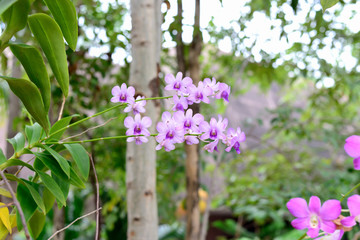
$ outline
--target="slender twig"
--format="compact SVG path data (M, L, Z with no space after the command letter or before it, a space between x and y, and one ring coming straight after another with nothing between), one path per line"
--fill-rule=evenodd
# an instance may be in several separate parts
M344 195L342 195L341 199L340 197L340 202L344 200L349 194L359 187L360 187L360 183L359 183L355 186Z
M79 220L81 220L81 219L86 217L92 214L101 210L103 208L99 208L82 216L75 219L75 220L65 227L57 231L52 235L47 239L49 240L51 239L59 233L65 230L71 226L72 225Z
M304 239L307 235L305 232L298 240L300 240Z
M89 128L86 130L78 134L71 136L70 136L66 138L61 140L62 141L63 141L73 138L80 136L83 134L84 134L89 131L103 126L107 124L111 121L117 118L118 117L113 117L115 118L111 118L104 123L93 127Z
M18 201L14 192L3 171L0 171L0 174L4 181L7 186L8 190L9 190L12 197L15 205L18 211L21 218L21 219L23 226L26 238L26 239L30 240L29 230L28 229L25 218L24 214L19 202Z
M65 94L64 96L63 94L63 99L61 107L59 113L58 122L62 117L64 108L66 100Z
M96 208L98 209L100 208L99 193L99 182L97 176L96 170L95 168L95 164L91 154L88 153L90 159L94 174L96 183ZM99 211L97 211L96 216L96 229L95 240L98 240L99 238L100 220L100 215Z
M3 208L8 207L14 205L14 202L10 202L12 203L9 203L5 205L0 206L0 208Z

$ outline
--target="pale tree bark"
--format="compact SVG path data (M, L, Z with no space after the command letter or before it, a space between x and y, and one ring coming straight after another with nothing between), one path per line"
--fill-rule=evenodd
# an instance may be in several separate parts
M154 240L158 239L158 221L156 191L156 155L155 148L156 144L154 139L150 138L148 143L136 146L134 142L127 144L126 163L127 203L128 221L128 229L127 234L129 240ZM132 55L132 61L130 69L130 79L129 84L135 87L137 95L148 97L158 96L159 83L158 74L159 70L161 37L160 39L161 27L160 0L131 0L131 7L132 29L131 33ZM155 127L159 114L159 102L152 101L148 101L146 107L146 116L150 117L153 123L149 132L155 132Z
M186 240L198 240L200 236L200 220L199 197L198 193L199 187L199 154L198 145L185 145L186 157L186 187L187 191L186 204L187 219L186 230ZM198 85L200 78L200 66L199 57L201 53L202 45L202 37L200 29L200 0L196 0L195 4L195 17L193 34L193 38L192 42L190 46L189 57L189 72L194 84ZM199 105L197 104L192 107L194 114L199 112Z

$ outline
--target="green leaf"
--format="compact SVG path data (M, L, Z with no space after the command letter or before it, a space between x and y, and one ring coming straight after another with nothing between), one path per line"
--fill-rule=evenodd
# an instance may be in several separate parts
M65 179L60 178L55 175L52 174L52 178L57 184L60 188L63 195L64 199L67 199L67 197L69 193L70 184L70 180L69 179L63 180ZM60 208L63 206L59 205ZM61 204L63 205L62 202Z
M43 101L46 113L48 112L50 104L51 95L51 91L50 80L46 68L44 61L39 51L35 47L23 44L10 44L10 48L13 53L21 63L30 79L39 89L42 96Z
M29 16L28 20L30 28L35 37L39 43L46 56L57 81L58 82L63 93L66 97L68 96L69 82L69 75L66 54L65 50L65 46L60 28L54 19L45 14L40 13Z
M45 110L40 92L36 85L29 80L12 78L10 77L0 76L0 77L7 81L11 89L16 96L20 98L27 110L42 127L48 134L49 128L49 122L47 113Z
M32 216L37 208L37 204L36 203L33 199L31 194L29 190L26 186L22 184L18 184L17 191L16 195L21 207L23 212L24 212L25 219L28 223L28 221Z
M89 157L86 151L82 145L78 144L64 144L64 145L68 151L69 151L73 158L75 162L78 167L81 174L84 179L87 180L89 174L90 166L90 162Z
M63 34L69 46L73 50L75 50L77 42L78 34L78 26L75 5L69 0L44 0L44 1L48 7L54 18L60 27Z
M71 168L70 179L70 183L75 186L83 189L86 187L84 183L78 175L73 169L74 168Z
M20 152L24 147L25 145L25 138L23 134L19 132L19 133L16 134L14 138L8 139L8 142L13 146L15 154L16 153Z
M46 214L46 209L43 201L39 193L38 192L31 184L24 180L25 183L27 188L28 188L32 196L32 197L36 203L39 208L41 209L44 214Z
M11 8L11 4L12 5L18 0L0 0L0 15L2 15L10 6Z
M1 148L0 149L0 164L5 163L7 160Z
M66 199L65 199L62 191L58 184L56 183L54 179L45 173L40 171L36 172L39 174L40 178L44 184L48 189L55 197L58 202L64 206L66 206Z
M12 197L11 193L7 190L3 188L0 188L0 195L3 196L7 197L8 198L12 198Z
M51 170L52 173L65 180L69 179L68 178L67 176L61 168L58 162L50 155L42 153L34 153L34 155L38 158L35 160L36 162L36 167L34 162L34 166L36 170L41 170L42 166L40 166L37 160L41 161L47 168Z
M29 164L25 162L18 159L11 159L9 160L4 163L0 165L0 170L3 170L9 167L14 166L22 166L26 167L31 170L34 171L35 171L33 167Z
M69 179L70 177L70 166L66 159L63 157L58 153L57 152L46 145L38 145L43 148L48 152L56 159L59 164L61 168L68 177Z
M10 8L8 8L4 13L3 11L2 18L3 20L6 24L6 28L2 34L2 37L6 35L4 43L5 42L6 42L17 32L24 28L25 28L27 21L27 17L30 10L30 4L29 0L17 0L16 2L12 4ZM0 2L0 3L3 3L3 1Z
M29 221L29 231L33 239L37 239L38 235L39 236L43 229L45 225L46 216L41 212L37 210L33 215Z
M43 132L42 132L43 130L39 124L37 123L35 123L31 126L25 126L25 132L28 142L29 147L35 143L36 143L40 140L42 136L41 136Z
M43 200L45 205L46 211L47 214L52 208L54 204L55 200L55 198L53 194L46 188L45 188L43 192Z
M323 12L325 12L325 10L333 6L337 3L338 3L339 0L322 0L320 1L323 9Z
M69 116L64 118L63 118L56 122L52 127L50 131L50 135L54 133L63 128L64 128L69 125L70 122L73 117L74 116ZM55 134L47 139L46 142L51 142L58 141L66 130L66 129L63 130Z

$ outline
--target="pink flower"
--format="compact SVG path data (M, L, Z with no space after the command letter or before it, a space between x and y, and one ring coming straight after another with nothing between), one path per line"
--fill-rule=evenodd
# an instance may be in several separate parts
M197 87L194 85L193 84L188 87L189 97L188 95L188 100L191 102L198 103L202 102L206 103L210 103L208 96L210 96L212 92L210 91L213 91L209 88L205 87L204 83L200 81Z
M185 134L200 134L199 124L201 124L204 120L204 118L202 114L196 113L193 117L193 111L192 109L188 109L184 115L184 112L179 111L174 113L174 119L177 123L178 124L177 128L183 130ZM200 143L197 136L186 135L184 136L185 140L188 145L196 144Z
M187 99L183 96L177 97L179 96L175 95L173 96L174 106L172 110L175 111L183 111L187 109L188 107L188 103Z
M168 84L165 86L165 90L171 91L172 90L178 91L179 92L185 94L187 93L187 87L191 85L192 83L192 79L189 77L182 78L184 73L178 72L176 76L176 78L171 74L167 74L165 77L165 82Z
M166 151L170 151L174 149L175 148L174 144L176 143L180 143L184 141L184 133L183 129L178 127L178 123L172 118L170 113L165 111L162 115L162 122L158 122L156 128L159 133L156 137L156 141L160 144L156 147L156 151L164 147Z
M336 230L335 232L331 234L327 234L324 236L322 236L318 238L314 239L315 240L341 240L342 236L344 235L344 231L342 230Z
M214 78L213 77L211 81L210 78L205 78L204 81L205 87L211 89L211 94L212 94L217 92L219 88L219 82L216 82L216 79Z
M217 145L219 140L217 138L216 140L211 142L203 147L205 148L203 149L207 150L207 151L212 153L214 150L218 152Z
M225 151L229 152L233 148L236 150L237 154L240 154L241 152L239 148L240 146L240 142L244 142L246 138L245 133L241 131L240 127L238 127L236 131L232 128L230 128L228 129L228 133L225 140L222 142L228 146L225 150Z
M354 195L350 197L349 197L347 202L349 210L350 210L350 216L348 217L346 217L341 220L341 224L346 227L352 227L357 224L356 223L356 222L360 222L360 196L358 195Z
M226 101L229 102L229 98L228 100L230 93L230 86L226 85L228 84L223 83L219 83L218 92L216 95L217 100L218 99L222 98Z
M216 140L220 139L221 140L225 140L226 137L224 133L223 133L225 130L228 124L228 120L226 118L223 120L220 114L218 117L219 120L217 122L215 118L211 118L210 123L209 123L205 121L204 122L200 124L200 129L203 133L204 132L200 138L201 140L205 140L210 138L212 140Z
M300 230L308 228L307 234L309 237L314 238L318 236L320 229L327 233L334 233L336 229L336 224L331 221L338 218L341 212L341 206L340 201L336 200L326 200L321 207L321 202L319 198L315 196L311 196L309 203L309 206L307 206L307 202L301 198L294 198L289 201L286 205L291 214L297 218L291 222L291 223L294 228Z
M130 102L126 108L125 107L124 112L128 112L133 111L134 116L135 115L139 113L143 113L145 112L145 108L144 107L146 104L146 100L140 100L145 98L146 97L137 96L136 101Z
M350 157L354 158L353 162L354 166L354 169L359 170L360 170L360 136L354 135L353 135L349 137L345 140L344 150Z
M126 131L126 135L129 136L134 135L138 135L140 136L130 137L126 141L131 142L135 140L136 144L141 144L144 142L148 142L147 136L150 136L150 133L147 128L151 126L152 122L151 118L144 116L146 117L141 118L140 114L136 114L134 118L130 116L126 117L124 121L124 126L129 129Z
M134 87L130 86L127 88L126 84L124 82L121 86L121 88L118 86L113 87L112 89L112 93L113 97L111 98L111 102L115 103L118 102L127 103L131 103L135 101L134 97L135 93L135 91Z

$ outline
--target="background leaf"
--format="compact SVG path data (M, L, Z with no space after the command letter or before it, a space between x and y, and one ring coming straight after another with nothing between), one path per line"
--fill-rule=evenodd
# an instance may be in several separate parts
M50 80L46 68L44 61L39 51L35 47L23 44L11 44L10 47L11 50L16 57L21 63L30 79L39 89L42 96L43 101L46 113L48 112L50 104L51 96L51 91Z
M42 127L48 134L49 128L49 122L47 113L45 110L40 92L35 84L28 80L22 79L11 78L11 77L0 76L2 78L7 81L11 89L16 96L20 98L27 110Z
M31 236L36 240L42 231L45 225L46 216L41 212L37 210L35 212L29 221L29 229Z
M50 131L50 135L54 133L63 128L64 128L69 125L70 122L73 117L74 116L69 116L64 118L63 118L58 121L52 126ZM55 134L47 139L46 142L50 142L57 141L61 138L62 134L67 130L65 129Z
M0 149L0 164L1 164L5 162L6 162L7 159L6 158L1 148Z
M13 4L18 0L0 0L0 15L4 13L12 4Z
M48 7L54 18L59 25L64 36L64 37L72 50L75 50L77 42L78 34L78 26L75 6L73 4L70 0L44 0L44 1Z
M60 28L54 19L45 14L40 13L29 16L28 20L30 28L35 37L39 43L46 56L57 81L59 84L65 97L68 96L69 82L69 75L66 54L65 50L65 46Z
M321 4L323 9L323 12L325 12L325 10L333 6L337 3L338 3L339 0L321 0Z

